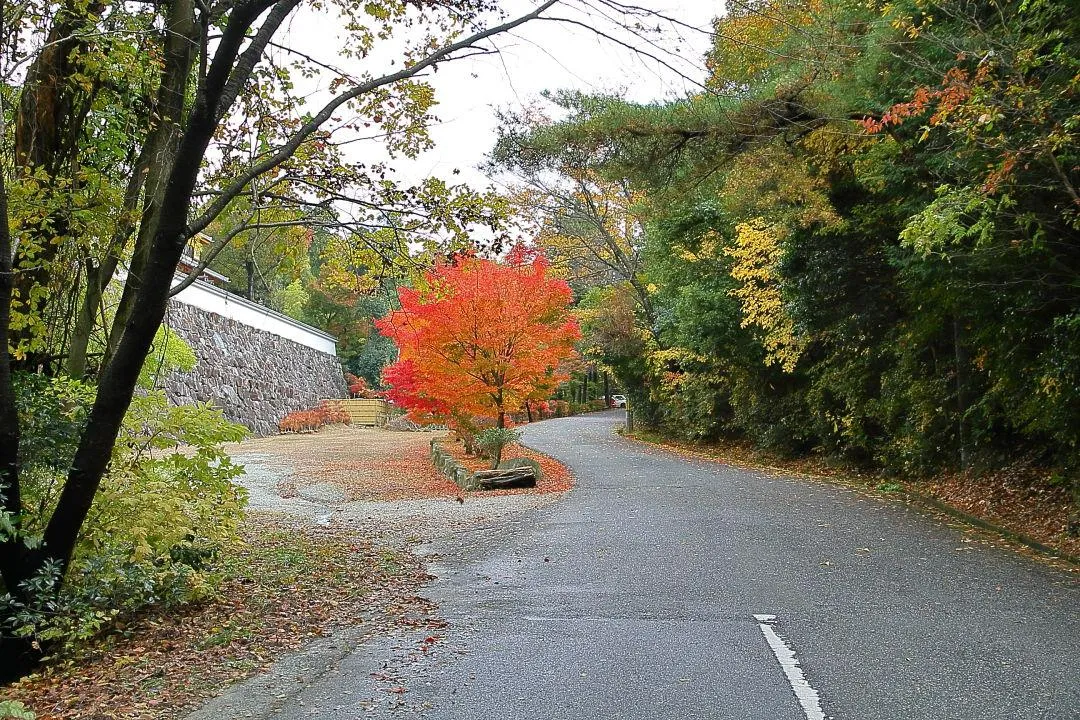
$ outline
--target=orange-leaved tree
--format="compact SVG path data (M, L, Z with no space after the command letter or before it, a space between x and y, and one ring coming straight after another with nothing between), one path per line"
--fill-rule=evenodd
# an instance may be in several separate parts
M475 415L497 418L499 427L505 426L505 413L521 408L528 401L546 398L563 378L558 366L573 355L580 331L568 308L572 296L568 283L548 276L548 260L519 246L502 263L473 256L460 256L425 273L417 287L399 289L400 309L376 322L380 331L395 342L399 351L398 361L384 370L384 379L391 387L388 397L418 418L467 418Z

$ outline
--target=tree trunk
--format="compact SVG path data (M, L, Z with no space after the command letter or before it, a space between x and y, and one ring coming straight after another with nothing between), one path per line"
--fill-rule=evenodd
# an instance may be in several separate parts
M90 258L86 260L86 286L68 348L66 363L66 372L71 378L80 379L86 376L89 342L95 326L105 289L115 270L116 263L96 265Z
M98 2L86 4L66 2L58 11L42 48L27 70L14 123L14 166L16 173L28 175L43 173L51 182L40 183L42 197L37 200L47 208L47 217L36 223L36 227L24 229L25 239L12 245L13 266L19 268L13 287L14 293L27 301L22 313L40 315L48 300L47 295L37 295L31 291L48 280L53 262L64 243L58 241L70 233L71 217L67 203L54 201L50 194L54 189L60 193L70 192L55 180L64 176L74 184L78 175L78 156L79 140L99 87L91 72L80 64L93 34L85 31L94 26L104 6ZM34 330L9 328L9 342L16 346L30 339L28 334ZM89 75L93 81L89 89L71 79L78 73ZM36 366L42 360L31 355L19 363L26 368ZM20 246L27 249L20 254Z
M957 425L960 467L963 471L970 467L970 455L968 423L965 416L968 408L966 393L969 360L966 347L963 342L961 321L957 315L953 317L953 330L957 407Z
M22 499L18 460L20 443L20 433L12 373L12 358L9 351L10 331L10 309L15 281L13 273L14 250L10 229L7 199L6 173L0 165L0 512L10 515L9 519L17 531L21 528ZM31 552L17 534L10 537L0 533L0 572L5 590L20 598L20 584L30 576L29 569L32 563ZM41 650L34 647L30 639L9 637L6 632L0 634L0 684L7 683L23 675L41 659ZM0 12L0 35L3 35L3 12Z
M0 489L3 511L14 516L12 520L18 528L22 506L18 459L20 433L12 373L12 360L9 350L9 326L11 301L14 282L12 243L8 219L5 171L0 166ZM10 589L12 580L18 579L16 571L18 547L23 545L17 539L0 536L0 570L6 587ZM0 17L0 30L3 21Z
M611 407L612 402L610 390L609 375L606 369L603 373L603 382L605 403L605 407Z
M145 143L132 168L132 173L125 190L121 215L102 262L96 266L88 258L86 271L87 277L86 290L69 346L66 372L73 378L82 378L86 375L88 345L99 315L103 296L116 271L123 249L135 230L136 212L147 175L147 159L150 154L150 145Z
M144 251L145 263L139 272L131 271L125 289L125 296L138 311L125 313L123 328L111 354L100 373L97 393L65 484L44 534L44 546L49 557L58 561L63 574L67 570L82 526L108 464L124 416L131 402L138 376L157 330L164 316L171 282L184 245L184 231L199 167L213 131L204 111L203 118L193 114L182 142L174 154L176 162L165 166L171 168L156 218L144 216L144 221L156 229L150 247ZM165 76L158 94L163 126L180 117L194 56L194 48L198 47L193 0L176 0L169 8ZM151 166L158 166L158 158L153 158Z
M184 136L180 124L184 115L186 94L193 63L193 48L198 46L194 20L193 0L178 0L170 8L168 20L170 26L186 28L183 33L168 33L162 81L155 105L159 123L149 135L141 159L146 168L143 208L132 256L122 295L111 326L102 366L110 364L136 307L143 311L136 298L144 282L150 257L163 215L172 212L164 200ZM189 197L185 205L185 220L190 201ZM171 288L172 278L171 274L166 283Z
M12 246L7 206L6 181L4 170L0 166L0 490L3 494L3 509L17 516L21 511L21 499L18 468L18 454L20 435L11 368L11 356L9 352L9 328L11 300L14 282ZM5 550L0 556L0 563L6 562L9 553ZM0 17L0 30L4 21Z

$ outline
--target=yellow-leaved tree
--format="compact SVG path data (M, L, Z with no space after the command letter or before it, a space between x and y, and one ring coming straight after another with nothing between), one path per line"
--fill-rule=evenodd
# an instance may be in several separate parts
M721 194L721 204L737 221L731 245L724 249L724 254L732 259L731 277L740 284L730 293L739 300L743 313L742 326L759 328L767 365L779 365L785 372L792 372L810 339L798 329L785 304L783 282L779 268L787 242L795 232L813 226L826 227L840 221L824 193L824 183L803 160L782 143L770 143L740 157L734 164Z
M545 183L535 178L512 193L510 202L522 228L550 258L552 275L564 279L580 293L594 287L626 283L644 316L652 318L652 303L647 285L641 276L644 239L643 215L644 196L626 183L607 180L588 170L574 170L558 185Z
M766 352L766 365L779 364L785 372L792 372L807 343L807 338L796 331L792 318L785 311L777 267L782 255L781 242L784 230L760 217L736 226L734 245L724 252L734 260L729 274L741 284L730 293L739 300L743 311L742 327L755 326L763 331L761 340Z

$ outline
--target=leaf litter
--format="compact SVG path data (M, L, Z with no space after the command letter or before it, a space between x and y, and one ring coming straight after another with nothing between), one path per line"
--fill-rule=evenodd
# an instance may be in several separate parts
M91 719L170 720L182 717L232 684L267 670L272 662L344 627L361 627L369 637L399 628L424 629L425 635L412 651L423 656L441 641L446 623L438 617L436 605L418 594L431 579L423 562L407 549L421 540L424 529L370 518L363 522L335 520L319 525L279 513L249 512L239 543L221 554L218 567L224 578L213 597L204 602L173 609L156 608L125 621L72 656L46 665L37 673L3 689L0 698L24 702L42 720ZM428 454L432 434L331 426L318 433L253 439L228 448L242 462L244 454L271 458L275 466L289 469L285 480L278 484L278 494L287 498L309 484L329 483L344 489L350 500L385 502L560 493L572 487L573 477L565 465L521 445L508 448L504 457L529 457L540 463L544 476L537 488L466 493L435 469ZM400 697L408 688L387 676L389 697ZM486 461L462 457L478 470Z

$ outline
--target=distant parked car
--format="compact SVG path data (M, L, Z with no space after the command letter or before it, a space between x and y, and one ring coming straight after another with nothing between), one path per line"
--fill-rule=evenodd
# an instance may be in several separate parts
M625 395L617 394L611 396L612 407L617 408L625 408L627 403L627 399Z

